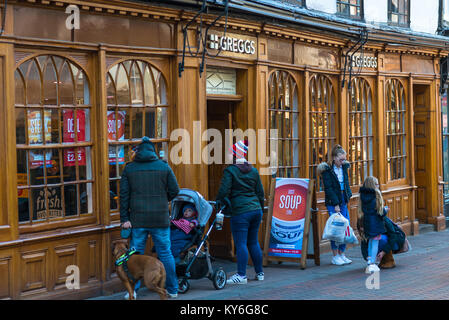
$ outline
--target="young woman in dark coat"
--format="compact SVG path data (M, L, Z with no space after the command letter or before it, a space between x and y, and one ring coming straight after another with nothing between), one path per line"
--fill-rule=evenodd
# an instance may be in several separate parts
M352 195L351 190L349 185L348 172L350 165L346 160L346 152L340 145L336 144L333 148L331 154L331 163L322 162L318 167L317 173L321 176L325 194L325 204L328 210L329 216L335 213L341 213L349 222L349 215L347 205ZM345 244L336 245L335 241L331 241L331 246L333 254L332 264L339 265L350 264L352 261L346 257L344 253L346 248Z
M358 215L360 228L359 231L363 241L368 241L368 255L367 259L369 271L380 271L376 264L376 257L378 257L379 243L383 235L387 232L384 222L384 218L388 211L388 207L384 207L384 203L377 178L370 176L365 179L365 180L359 191L359 198Z

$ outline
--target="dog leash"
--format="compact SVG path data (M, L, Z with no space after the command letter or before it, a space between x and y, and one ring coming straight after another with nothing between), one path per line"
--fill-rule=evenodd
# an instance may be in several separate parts
M118 266L122 266L128 277L133 283L136 282L136 281L133 276L129 273L129 271L127 263L130 257L134 254L138 253L138 251L136 249L132 248L130 248L127 252L122 255L115 261L115 265Z

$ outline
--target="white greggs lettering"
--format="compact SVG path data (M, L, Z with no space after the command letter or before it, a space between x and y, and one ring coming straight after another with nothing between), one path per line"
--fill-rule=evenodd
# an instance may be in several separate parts
M352 57L352 66L355 67L373 68L377 68L377 57L363 56L363 57L359 55L356 55Z
M302 197L299 195L281 195L280 197L280 201L279 208L284 209L282 208L296 210L301 203L302 201Z
M231 37L226 37L228 36L221 37L217 35L211 34L210 37L210 41L209 48L217 50L222 49L220 50L233 52L235 53L254 54L256 49L255 46L255 41L251 40L247 40L239 39Z

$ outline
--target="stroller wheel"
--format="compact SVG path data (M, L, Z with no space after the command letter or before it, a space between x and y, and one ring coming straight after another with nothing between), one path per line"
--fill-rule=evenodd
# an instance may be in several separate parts
M190 282L187 280L189 279L181 278L179 279L178 280L178 292L182 294L186 293L190 288Z
M227 276L225 272L222 267L219 267L213 274L212 279L215 289L219 290L224 288L226 284L227 278Z

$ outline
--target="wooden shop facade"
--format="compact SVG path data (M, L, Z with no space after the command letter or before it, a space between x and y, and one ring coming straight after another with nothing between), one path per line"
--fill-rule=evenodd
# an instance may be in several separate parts
M119 193L120 175L129 158L128 151L146 135L153 140L160 156L170 163L181 187L197 190L207 199L215 200L224 164L202 162L201 156L209 142L200 133L214 128L224 136L228 129L277 129L278 135L269 139L278 143L277 176L315 178L317 164L327 160L333 144L339 143L346 149L351 163L350 180L354 196L350 204L351 223L356 222L358 189L366 175L378 176L392 219L400 223L409 234L417 234L419 223L431 223L438 230L444 229L440 102L440 59L448 54L441 40L420 38L406 42L403 35L379 31L370 35L362 50L349 61L346 54L361 36L353 32L331 32L314 25L274 24L256 19L244 20L232 15L215 20L220 12L196 15L199 8L186 10L125 1L8 0L0 47L0 299L83 298L123 289L114 272L111 243L119 237ZM220 232L214 232L211 241L213 255L232 256L229 224ZM80 289L70 290L66 288L67 266L79 266ZM322 192L318 191L318 230L323 229L327 217ZM68 27L67 18L75 11L65 11L69 5L76 5L80 16L79 29ZM189 134L186 149L179 149L180 138L172 132L184 128ZM268 199L270 175L263 175L262 179ZM257 158L256 168L267 169L269 164Z

